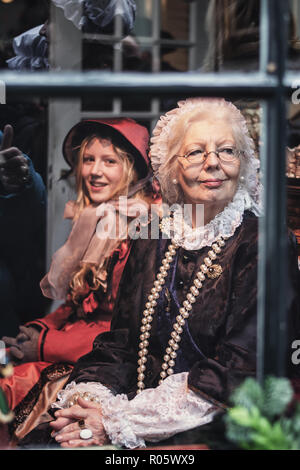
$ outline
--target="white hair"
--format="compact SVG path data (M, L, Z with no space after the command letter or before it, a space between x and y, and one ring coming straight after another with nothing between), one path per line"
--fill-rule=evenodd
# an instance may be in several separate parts
M178 102L178 107L161 116L153 131L153 135L151 139L150 156L152 165L155 175L160 182L162 194L165 201L171 204L176 202L180 204L183 203L183 196L180 186L173 184L173 180L176 175L176 155L180 147L186 131L191 122L197 120L202 120L208 117L215 119L223 119L230 125L232 129L236 147L240 154L241 165L239 177L239 187L246 189L252 201L253 209L257 214L261 213L261 187L258 174L259 166L259 161L255 153L255 144L249 133L245 119L240 111L230 102L222 98L191 98Z

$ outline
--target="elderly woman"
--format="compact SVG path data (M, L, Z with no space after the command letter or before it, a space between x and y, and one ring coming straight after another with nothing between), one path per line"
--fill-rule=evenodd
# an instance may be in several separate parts
M92 353L81 358L75 366L67 386L59 395L54 407L60 408L55 414L56 420L50 423L53 437L63 447L77 447L89 445L101 445L108 442L129 448L142 447L148 442L164 441L171 436L211 422L227 407L231 392L246 376L256 376L256 322L258 217L260 213L260 187L257 174L258 162L242 115L234 105L222 99L195 98L184 101L160 119L153 133L151 152L152 165L160 182L164 203L177 204L170 217L162 218L159 239L136 240L125 268L120 286L120 295L114 312L111 331L97 336ZM295 256L289 275L291 311L297 314L296 293L293 289L297 268ZM204 207L204 225L199 223L197 205ZM183 217L181 208L186 205L191 209L189 217Z
M92 349L93 341L100 333L109 330L113 306L116 298L120 278L130 252L131 242L127 237L127 217L122 217L119 232L112 240L99 224L107 212L98 210L110 203L115 205L116 213L118 208L118 197L124 197L131 208L139 202L147 206L147 202L153 201L152 187L149 183L149 161L147 153L149 134L145 127L130 119L98 120L83 121L75 125L66 136L63 146L63 154L71 169L76 181L77 199L66 204L65 216L72 219L73 227L67 242L55 253L49 272L40 283L44 295L50 298L65 301L58 309L44 317L32 321L20 327L20 332L16 338L4 337L10 359L15 362L14 373L12 377L0 379L0 385L4 391L9 405L15 415L14 427L18 427L16 435L21 438L29 429L29 415L33 407L40 415L47 407L47 401L41 392L44 389L48 399L53 395L50 403L55 399L57 391L62 387L76 361Z

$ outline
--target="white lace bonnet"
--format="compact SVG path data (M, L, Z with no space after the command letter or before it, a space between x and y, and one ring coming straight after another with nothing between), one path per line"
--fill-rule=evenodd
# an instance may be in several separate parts
M259 161L255 154L255 146L252 138L250 137L245 118L236 106L222 98L190 98L178 102L178 107L169 111L159 119L153 131L150 148L150 155L152 167L155 175L161 183L162 177L162 170L166 163L174 156L169 154L169 142L175 125L180 118L185 114L192 112L198 107L200 111L207 111L209 108L217 114L218 108L223 110L226 108L231 111L232 115L239 125L243 142L242 155L243 163L240 174L239 187L246 190L250 197L252 204L251 210L258 215L261 214L261 194L262 188L259 179L258 171L260 166Z

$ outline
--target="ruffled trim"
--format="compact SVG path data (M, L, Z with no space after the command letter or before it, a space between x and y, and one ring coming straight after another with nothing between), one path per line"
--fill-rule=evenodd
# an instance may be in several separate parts
M250 210L255 213L251 199L247 191L243 188L239 187L232 201L214 219L204 226L198 227L194 229L183 219L183 213L179 208L174 210L174 217L171 223L163 223L163 233L169 238L173 238L178 244L187 250L198 250L207 246L211 246L217 239L222 238L226 239L231 237L242 223L245 210Z
M125 394L114 396L111 400L107 400L102 410L102 415L103 417L102 422L105 430L112 444L119 447L125 446L126 448L133 449L139 447L145 447L145 440L137 436L133 429L131 421L129 401Z
M88 393L94 397L98 398L100 403L103 404L107 400L114 396L112 392L108 388L97 382L92 382L84 383L84 382L77 384L73 381L65 387L65 389L61 390L57 395L57 402L52 403L51 407L60 409L69 408L69 401L73 395L78 394Z
M49 69L49 63L47 58L35 57L14 56L16 57L11 58L6 61L9 69L12 70L45 70Z
M156 177L160 180L161 176L160 172L163 164L165 164L170 156L168 147L170 136L173 132L173 128L176 122L185 114L190 112L203 104L204 98L190 98L186 100L177 102L178 107L161 116L153 131L153 135L151 139L150 153L151 163ZM260 166L259 160L256 156L254 150L253 141L249 135L246 121L238 109L230 102L218 99L219 106L225 105L232 110L235 114L239 116L241 128L244 136L247 148L247 152L244 156L244 167L240 176L240 185L244 187L248 192L252 202L251 205L255 214L262 215L262 202L263 192L262 186L259 180L258 173ZM207 98L207 102L218 101L213 98Z
M103 418L103 425L108 436L112 444L118 446L125 446L129 448L144 447L145 445L144 440L136 436L129 421L126 416L129 410L128 407L129 402L127 396L123 394L115 395L106 387L99 383L95 382L81 383L77 384L73 381L57 394L57 401L51 404L52 408L64 409L69 407L69 402L74 395L87 393L94 398L97 397L98 401L101 405Z
M58 401L51 406L57 408L66 408L71 397L78 393L87 393L96 397L101 405L102 423L107 434L112 444L119 447L125 446L130 449L145 447L145 441L156 442L186 430L194 428L212 421L215 414L216 408L189 389L187 384L188 372L171 375L158 387L144 390L131 401L125 394L113 395L111 391L101 384L94 382L77 384L73 381L63 390L58 393Z
M127 395L119 395L107 401L103 410L103 425L113 444L117 446L124 446L130 449L145 447L145 441L158 442L178 433L211 422L215 413L215 407L205 400L199 397L187 387L188 372L171 375L160 385L155 388L145 389L132 400L128 401Z
M18 70L36 70L47 69L49 68L49 64L47 56L48 54L48 44L46 38L38 33L43 25L39 25L21 34L13 39L13 48L16 56L6 61L9 69Z

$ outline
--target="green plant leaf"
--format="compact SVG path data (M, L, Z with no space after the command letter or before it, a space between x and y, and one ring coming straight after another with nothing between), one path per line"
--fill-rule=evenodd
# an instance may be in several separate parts
M288 379L271 377L267 377L262 388L254 379L250 378L246 379L241 386L237 388L230 398L234 406L228 410L225 419L226 431L226 435L228 439L236 444L241 448L246 449L284 450L289 449L300 449L300 404L297 404L293 416L289 418L283 415L292 399L293 395L293 390Z
M236 406L241 406L250 409L255 406L259 409L261 409L264 403L263 391L261 386L255 379L251 378L247 378L233 393L231 397L232 404Z
M7 414L9 413L9 409L7 401L5 396L4 393L0 387L0 412L4 413L2 414Z
M297 405L293 416L288 420L286 418L286 421L290 422L292 427L293 432L300 437L300 403L297 403Z
M237 406L231 409L230 409L228 413L230 418L238 425L243 427L247 427L251 426L252 422L252 418L251 417L250 412L248 409L241 406Z
M240 446L244 448L244 445L247 444L250 439L250 435L251 431L250 429L246 427L242 427L237 424L228 417L230 416L226 416L225 418L226 430L226 436L228 440L235 443Z
M260 418L255 421L257 422L253 422L253 426L252 427L262 434L266 434L271 432L272 427L271 423L265 418L266 417L260 416Z
M270 418L273 418L283 413L290 402L293 396L293 391L290 383L288 379L284 378L278 378L270 376L265 379L263 390L264 394L264 401L262 409L263 414Z

